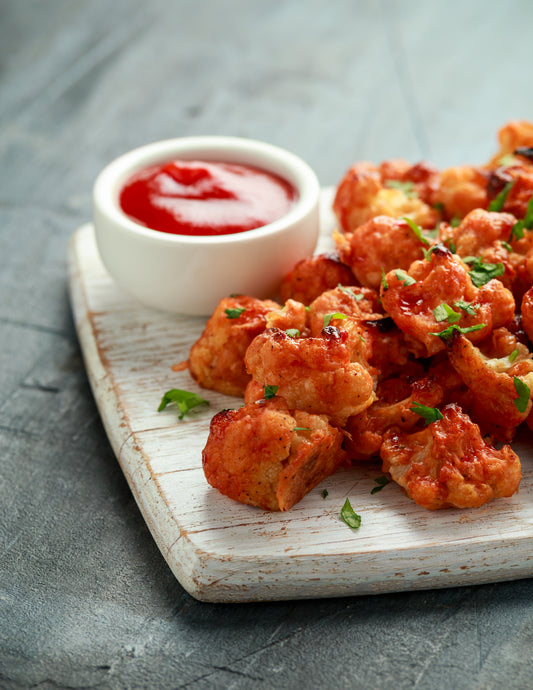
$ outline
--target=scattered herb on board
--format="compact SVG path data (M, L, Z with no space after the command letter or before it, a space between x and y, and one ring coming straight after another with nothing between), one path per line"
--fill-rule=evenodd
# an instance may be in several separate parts
M208 405L211 403L194 393L179 389L171 389L164 394L158 408L158 412L162 411L170 404L175 404L180 411L179 420L183 419L188 412L199 405Z
M328 497L329 493L327 489L323 489L322 494L323 498L326 499Z
M385 475L382 475L382 476L375 478L374 481L376 485L370 492L372 495L377 493L383 489L391 480Z
M354 529L358 529L361 524L361 516L356 513L353 509L348 498L347 498L341 510L340 514L342 519L350 528Z

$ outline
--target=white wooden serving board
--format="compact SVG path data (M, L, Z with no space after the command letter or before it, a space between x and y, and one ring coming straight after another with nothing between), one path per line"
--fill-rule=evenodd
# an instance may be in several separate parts
M499 499L477 510L428 511L413 504L394 483L371 496L375 478L383 474L375 464L340 471L310 493L288 513L269 513L228 499L206 484L201 465L201 451L207 438L210 419L220 409L239 406L242 401L198 388L187 371L174 373L170 366L187 358L190 346L202 332L205 319L168 315L144 307L120 290L108 275L98 255L91 224L80 227L72 237L69 254L71 298L76 325L90 382L110 441L140 509L162 553L180 583L192 596L208 602L236 602L369 594L516 579L533 576L533 476L531 440L526 438L514 445L523 463L523 478L519 493L509 499ZM174 409L156 412L163 393L172 387L196 391L212 403L179 421ZM321 251L330 247L333 220L330 210L331 188L323 191ZM340 510L347 496L363 521L356 532L340 521Z

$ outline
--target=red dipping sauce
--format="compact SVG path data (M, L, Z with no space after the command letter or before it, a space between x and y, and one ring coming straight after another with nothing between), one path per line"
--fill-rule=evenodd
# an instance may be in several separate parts
M127 181L120 193L120 205L125 214L138 223L151 229L174 234L201 236L239 233L263 226L285 215L295 201L297 194L293 186L281 177L261 169L246 165L220 162L186 161L179 160L152 166L138 172Z

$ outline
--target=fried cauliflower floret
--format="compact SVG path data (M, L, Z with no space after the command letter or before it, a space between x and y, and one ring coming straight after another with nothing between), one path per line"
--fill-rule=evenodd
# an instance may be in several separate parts
M427 201L437 183L438 173L434 168L423 162L411 167L406 161L392 160L377 166L367 162L360 162L350 168L338 186L333 205L333 209L343 232L352 232L358 227L376 216L409 217L422 227L434 227L440 218L439 213Z
M351 287L338 287L323 293L309 305L308 318L310 333L313 337L320 337L325 325L332 325L344 331L348 334L347 344L350 350L350 359L366 365L371 354L371 341L367 337L366 321L382 318L381 310L377 293L372 289L353 286Z
M266 317L266 328L278 328L282 330L295 330L302 335L306 333L307 329L307 313L305 305L303 303L290 299L288 299L283 307L268 313Z
M298 409L317 414L327 414L335 425L342 426L348 417L361 411L374 401L373 380L366 368L357 362L350 362L350 351L346 343L347 334L331 326L322 330L322 336L317 338L295 338L278 329L268 329L257 337L248 348L245 359L247 369L253 378L255 387L278 386L277 393L286 400L290 409Z
M281 308L279 304L269 300L262 301L251 297L240 296L223 298L208 321L202 335L193 345L190 351L188 363L190 373L200 386L229 395L242 396L251 377L246 371L244 363L245 352L254 338L266 328L266 315L273 310Z
M450 340L448 347L449 360L473 395L471 413L476 422L484 429L500 440L511 441L516 427L527 418L532 406L531 397L533 386L533 359L525 345L517 344L515 356L511 357L506 348L496 357L488 357L465 337L456 332ZM521 401L521 385L527 387Z
M508 497L517 491L521 478L520 459L507 444L499 451L483 440L478 426L453 403L442 409L443 418L430 424L424 430L409 434L398 429L387 430L381 449L383 467L415 503L430 510L450 507L465 508L478 507L495 498Z
M421 422L421 416L414 411L415 403L433 408L440 404L443 396L442 388L430 378L421 378L409 385L405 379L400 378L386 381L386 398L382 398L380 386L377 391L378 400L360 414L349 418L345 428L347 437L343 446L352 460L365 460L372 459L379 454L385 431L393 426L405 431L410 430ZM391 393L396 387L396 395L390 401Z
M500 146L499 150L489 163L489 167L494 168L500 166L504 157L514 154L516 150L521 147L529 148L533 146L533 123L527 121L513 120L505 124L498 132L498 138Z
M531 343L533 343L533 288L530 288L524 295L521 302L521 323Z
M308 305L321 294L325 291L334 288L338 285L353 285L356 281L350 268L341 262L337 254L333 253L321 254L302 259L294 267L284 278L279 289L280 298L282 302L292 299Z
M422 251L424 244L405 221L383 216L377 216L352 232L345 235L336 234L334 238L336 242L339 255L344 263L349 265L360 284L366 287L377 289L380 283L383 269L386 273L394 268L408 269L412 262L422 257Z
M445 219L450 220L457 218L462 218L475 208L487 208L488 200L486 188L488 173L480 167L470 166L452 166L442 171L439 181L439 185L432 198L433 204L442 206Z
M423 345L428 357L446 348L438 333L450 327L450 323L461 328L477 328L467 334L474 342L488 336L493 328L505 325L513 319L515 302L511 292L494 278L479 288L474 286L462 262L441 245L436 245L427 260L414 262L407 273L396 270L389 272L382 281L381 296L383 307L407 337ZM439 314L443 304L456 315Z
M456 253L462 257L473 256L482 256L485 251L496 243L508 242L510 238L512 229L517 219L509 213L491 212L481 209L477 209L468 213L458 226L452 229L451 237L456 249Z
M232 499L268 510L288 510L325 478L333 473L346 459L341 447L343 436L341 431L331 426L324 416L310 414L300 411L290 411L283 399L276 397L269 400L261 400L244 406L237 410L226 410L215 415L211 422L209 436L202 454L203 469L208 483Z
M501 193L505 191L505 197L502 209L503 211L514 215L516 218L523 219L526 214L528 204L533 194L533 167L527 159L518 160L513 165L499 167L492 171L488 179L487 186L487 191L489 200L493 200Z

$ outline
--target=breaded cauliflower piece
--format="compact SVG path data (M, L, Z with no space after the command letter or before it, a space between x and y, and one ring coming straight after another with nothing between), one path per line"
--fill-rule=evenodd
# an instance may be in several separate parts
M428 200L437 184L438 171L424 162L413 166L402 160L384 161L379 167L367 162L358 162L348 170L338 187L333 204L333 209L343 232L351 232L376 216L389 216L394 218L408 216L420 226L427 228L435 227L441 216Z
M405 431L410 430L421 422L421 416L412 410L416 403L432 408L437 406L441 403L443 395L442 388L430 378L420 378L409 385L405 379L399 378L386 381L387 399L382 399L380 386L377 390L378 400L360 414L349 418L345 428L347 438L343 446L352 460L365 460L374 459L379 453L385 431L393 426ZM391 391L395 385L398 393L390 400ZM409 390L405 391L406 383Z
M350 415L359 413L374 401L373 380L366 368L357 362L350 362L350 351L346 343L348 334L330 326L322 331L321 337L295 338L276 328L269 329L255 338L247 350L245 360L246 366L254 381L256 391L258 386L277 386L278 395L285 399L290 409L298 409L317 414L326 414L335 425L342 426Z
M300 260L284 278L279 289L279 295L282 302L292 299L308 305L321 294L325 291L334 288L338 285L354 285L356 281L350 268L342 262L336 253L332 252L317 255Z
M488 172L481 167L463 165L450 167L441 172L438 187L432 196L431 203L443 207L443 215L446 220L460 219L476 208L486 208L488 204L487 187Z
M371 342L367 335L367 329L363 322L382 318L381 309L377 293L369 288L343 286L334 288L323 293L312 302L307 313L311 336L316 337L321 336L324 325L333 325L348 334L347 344L350 350L350 359L366 366L371 355Z
M302 303L292 299L288 299L282 308L269 312L266 317L266 328L278 328L282 330L296 330L301 335L306 334L308 329L307 324L307 313L306 306Z
M290 411L282 398L276 397L268 400L263 399L246 405L237 410L226 410L215 415L211 422L209 437L202 453L203 468L208 483L232 499L268 510L288 510L321 481L335 472L346 459L341 447L343 433L329 424L325 416L309 414L301 411Z
M504 343L502 352L495 353L493 340L490 354L499 356L487 356L464 336L456 332L448 342L448 354L450 362L471 392L473 400L470 412L477 423L485 430L500 440L511 441L517 426L526 419L532 407L531 398L533 390L533 359L527 348L518 342L515 353L512 357ZM526 388L521 392L521 388L524 384ZM521 394L523 399L520 405Z
M531 343L533 343L533 287L528 290L524 293L521 303L521 323Z
M209 319L201 336L193 345L190 351L188 362L189 371L200 386L232 396L242 396L251 377L247 374L244 363L245 352L254 338L266 328L266 317L269 312L282 308L279 304L270 300L260 300L245 296L223 298Z
M422 240L415 234L406 221L381 215L370 220L350 233L343 235L336 233L334 237L341 260L350 267L360 284L366 287L375 289L379 287L383 270L387 272L398 268L407 270L412 262L422 257L425 246Z
M533 123L522 120L511 120L499 129L498 138L500 146L499 150L488 164L488 167L495 168L501 166L503 158L513 154L517 148L522 147L528 148L533 146Z
M467 334L472 341L478 341L488 336L493 328L504 326L513 319L515 302L511 292L498 280L492 279L479 288L475 287L463 263L445 247L438 245L433 248L428 260L414 262L407 273L396 270L389 272L382 281L381 296L383 307L407 337L425 346L427 357L445 349L445 343L437 334L453 325L460 328L478 328ZM448 316L435 311L444 309L451 310Z
M512 496L518 489L521 478L520 460L509 445L504 445L499 451L482 439L479 427L453 403L442 408L443 419L430 423L424 430L409 434L396 428L387 431L380 451L383 462L383 471L388 472L414 502L423 507L432 510L450 507L465 508L478 507L495 498Z

